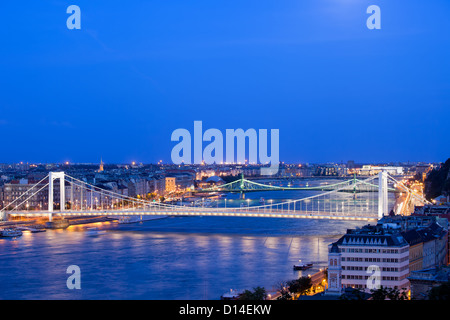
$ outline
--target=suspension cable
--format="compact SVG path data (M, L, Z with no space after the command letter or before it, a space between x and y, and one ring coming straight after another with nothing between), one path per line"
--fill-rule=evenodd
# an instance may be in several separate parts
M29 192L35 187L39 185L41 183L50 176L47 174L46 176L30 188L24 193L22 194L17 198L6 206L0 210L0 212L6 211L6 208L12 205L17 201L19 200Z

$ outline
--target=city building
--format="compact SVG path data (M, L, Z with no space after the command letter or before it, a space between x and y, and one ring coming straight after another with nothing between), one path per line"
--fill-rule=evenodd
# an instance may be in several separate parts
M156 193L161 195L165 192L166 186L166 181L164 176L160 175L156 175L154 176L149 178L148 182L149 188L149 192L152 193Z
M176 190L176 178L174 177L166 177L165 180L165 191L168 192L172 192Z
M333 243L329 248L328 259L328 280L327 278L328 287L326 291L326 294L331 296L336 295L341 295L343 290L342 279L342 265L341 267L342 256L341 251L337 243Z
M358 174L362 175L367 176L375 175L382 171L386 171L388 174L393 175L402 175L404 171L403 167L382 166L363 165L362 168L361 168L357 170Z
M435 222L446 230L449 231L450 209L450 205L427 205L425 206L416 206L413 215L409 218L414 219L420 219L427 220ZM447 264L450 264L450 238L447 231L447 241L446 248Z
M409 290L409 282L407 278L409 274L409 245L401 235L398 229L386 228L381 225L372 226L368 225L361 228L351 229L347 230L347 233L329 247L328 262L328 285L327 294L339 294L346 288L353 288L368 292L377 285L390 288L394 288L405 291ZM376 279L375 283L371 282Z
M417 300L423 300L428 299L430 291L433 288L450 282L450 267L434 267L432 268L428 268L411 272L410 276L408 278L410 282L411 292L411 298Z
M344 176L348 175L348 168L344 165L331 164L329 165L321 165L316 167L314 175L317 176Z
M444 205L450 203L450 199L449 201L450 196L441 195L433 199L433 203L437 204L438 205Z
M166 170L166 190L172 190L170 191L179 190L186 190L191 188L194 184L194 180L196 176L196 173L190 170L168 170L167 172ZM167 178L171 178L168 181ZM167 185L168 182L169 185Z
M10 206L11 209L17 206L17 209L27 210L43 209L47 209L48 195L48 187L45 187L46 182L43 182L39 185L35 186L39 181L24 179L14 180L9 183L5 183L0 190L2 202L2 207ZM59 187L59 181L55 183L58 187L55 187L56 192L54 200L55 202L59 202ZM15 201L24 194L31 196L27 201Z
M414 271L422 269L423 263L423 242L421 236L417 231L418 230L413 229L406 232L402 233L403 238L408 242L410 246L409 253L409 267L410 271Z
M406 289L410 286L407 277L410 273L432 268L440 268L448 264L448 221L435 216L388 216L379 220L376 226L367 225L361 228L347 230L347 233L336 242L330 245L328 267L328 294L335 294L349 287L369 291L370 284L367 281L375 269L380 271L380 286L401 289Z

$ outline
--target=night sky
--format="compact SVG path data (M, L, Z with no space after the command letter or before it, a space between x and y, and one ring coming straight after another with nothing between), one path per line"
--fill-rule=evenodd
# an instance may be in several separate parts
M216 128L225 133L225 129L280 129L280 160L287 162L335 162L444 161L449 157L450 93L450 2L446 0L369 0L236 0L64 1L22 1L2 0L0 4L0 125L1 144L0 162L90 162L121 163L133 161L146 163L171 162L171 132L182 127L193 133L194 120L203 121L203 129ZM68 30L66 8L73 3L81 8L81 30ZM381 30L368 30L366 8L377 4L381 9Z

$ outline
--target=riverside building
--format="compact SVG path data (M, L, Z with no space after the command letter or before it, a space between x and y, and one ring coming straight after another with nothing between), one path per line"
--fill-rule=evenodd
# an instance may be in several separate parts
M409 291L409 282L407 278L409 274L409 245L401 235L400 230L380 225L372 226L368 225L361 228L349 229L346 234L337 241L329 246L328 273L328 285L327 294L335 294L340 295L345 288L351 288L360 289L369 293L375 286L393 288L405 291Z

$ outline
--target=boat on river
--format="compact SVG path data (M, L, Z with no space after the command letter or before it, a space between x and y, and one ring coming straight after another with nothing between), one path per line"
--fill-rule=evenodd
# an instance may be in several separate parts
M104 230L102 230L96 227L92 227L94 228L88 228L86 232L87 235L100 235L106 233L106 231Z
M140 216L120 216L118 222L120 224L127 224L138 223L142 221Z
M301 264L301 260L299 260L300 263L298 264L294 264L293 269L296 270L305 270L310 269L313 265L313 263L302 263Z
M230 289L230 291L223 294L220 298L222 300L238 300L240 295L244 292L242 290L238 290Z
M22 231L15 229L11 229L7 228L9 229L4 229L0 230L0 237L5 237L10 238L22 236Z

